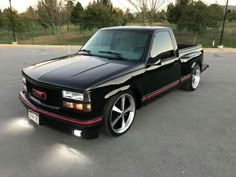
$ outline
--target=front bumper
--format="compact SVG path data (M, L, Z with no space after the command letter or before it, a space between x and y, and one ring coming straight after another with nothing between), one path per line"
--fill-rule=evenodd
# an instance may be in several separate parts
M37 107L30 102L27 98L24 92L20 92L19 97L19 98L23 104L27 109L30 109L36 112L40 115L40 120L41 124L52 125L57 125L66 129L75 130L73 129L81 130L82 132L82 137L85 138L90 139L90 137L91 136L98 136L98 130L100 126L102 121L102 117L93 118L90 120L85 121L64 116L50 112ZM95 138L93 137L91 137L91 138Z

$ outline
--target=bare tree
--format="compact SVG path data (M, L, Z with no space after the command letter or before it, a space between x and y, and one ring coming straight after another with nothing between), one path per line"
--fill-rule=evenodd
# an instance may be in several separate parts
M56 34L57 38L57 43L58 41L58 37L60 30L61 27L66 24L67 20L67 10L65 4L63 4L63 1L59 0L39 0L37 8L38 8L38 10L39 20L46 25L51 27L53 32Z
M132 5L141 16L143 25L147 24L146 23L146 20L148 20L150 25L153 23L153 19L155 14L165 2L167 0L125 0L127 1Z

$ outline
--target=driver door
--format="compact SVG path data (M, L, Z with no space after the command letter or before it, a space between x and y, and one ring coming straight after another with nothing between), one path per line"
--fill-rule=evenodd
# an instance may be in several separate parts
M169 31L165 30L166 31L160 31L156 32L154 37L152 46L150 54L150 58L155 58L156 60L160 59L160 62L157 64L153 64L150 66L146 67L145 78L146 83L145 84L144 88L145 88L143 100L144 101L157 95L179 84L180 73L181 69L181 65L180 61L178 57L176 57L173 40L172 39L170 34Z

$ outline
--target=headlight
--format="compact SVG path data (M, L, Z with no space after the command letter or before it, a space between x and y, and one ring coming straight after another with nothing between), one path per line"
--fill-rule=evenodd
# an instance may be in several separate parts
M82 93L80 93L68 91L63 90L62 93L63 98L72 99L73 100L84 101L84 94Z
M22 79L22 84L23 82L22 86L23 84L23 90L27 93L26 79L24 76Z
M26 78L24 77L23 76L22 81L25 85L26 83Z

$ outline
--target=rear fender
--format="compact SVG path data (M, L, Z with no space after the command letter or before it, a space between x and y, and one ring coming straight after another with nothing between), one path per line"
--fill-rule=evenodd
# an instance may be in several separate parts
M180 58L182 65L181 70L182 68L182 76L191 73L192 68L193 68L197 65L195 64L199 64L201 68L201 66L203 57L202 52L203 51L201 51L197 52L191 53Z

